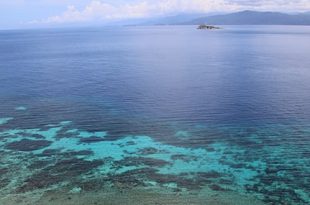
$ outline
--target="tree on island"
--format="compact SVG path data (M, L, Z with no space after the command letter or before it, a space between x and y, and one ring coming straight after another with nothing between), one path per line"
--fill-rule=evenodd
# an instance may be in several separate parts
M200 25L199 25L197 29L203 30L206 29L220 29L220 28L215 26L203 24L202 24Z

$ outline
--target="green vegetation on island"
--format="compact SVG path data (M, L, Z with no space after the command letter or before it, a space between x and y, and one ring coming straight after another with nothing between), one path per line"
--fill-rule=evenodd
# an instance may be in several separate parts
M197 29L203 30L208 29L209 30L216 29L220 29L220 27L213 26L211 25L202 24L200 25L199 25Z

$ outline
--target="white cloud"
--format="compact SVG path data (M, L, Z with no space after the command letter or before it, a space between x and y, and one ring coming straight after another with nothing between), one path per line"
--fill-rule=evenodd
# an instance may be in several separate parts
M47 24L54 23L68 23L79 22L104 21L124 19L148 17L153 16L158 16L170 13L179 12L204 12L227 11L233 11L245 9L262 10L270 10L295 11L300 10L300 11L310 9L310 0L259 0L255 1L247 0L156 0L158 1L148 0L135 1L135 3L128 3L112 4L102 0L93 0L84 8L79 10L74 5L68 6L66 11L59 15L50 17L42 20L33 21L30 23L43 23Z
M67 10L60 15L49 17L46 19L30 22L33 23L69 23L76 22L99 21L103 21L119 19L130 18L136 18L143 17L147 16L150 9L150 5L145 2L138 3L134 4L127 4L119 6L114 6L114 5L97 0L92 0L83 10L78 10L75 6L71 5L67 7Z
M41 20L32 21L31 23L68 23L77 22L100 21L116 20L121 19L139 18L153 16L158 16L169 13L176 12L185 12L198 11L203 12L224 10L233 10L237 8L236 4L229 4L223 0L159 0L155 2L149 0L141 1L134 3L122 4L118 5L114 5L97 0L92 0L83 10L79 10L73 5L69 6L65 12L60 15L54 16Z

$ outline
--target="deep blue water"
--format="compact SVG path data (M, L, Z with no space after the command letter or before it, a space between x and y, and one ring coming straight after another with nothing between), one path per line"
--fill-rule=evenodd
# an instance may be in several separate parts
M205 186L222 193L224 189L252 196L267 203L307 204L309 200L310 186L310 27L294 26L228 26L221 30L202 31L190 26L158 26L154 27L126 27L0 31L0 119L0 150L3 156L29 157L28 165L48 160L39 155L47 149L53 150L58 154L74 150L90 150L92 156L78 157L71 153L69 159L80 159L90 163L110 157L110 166L123 175L142 181L154 181L160 186L172 185L187 191L201 189ZM28 170L30 175L13 184L6 183L1 192L8 194L15 191L25 192L49 187L62 181L54 178L47 185L27 184L27 180L44 176L47 164L39 168L43 174L38 176ZM142 167L153 168L152 174L143 175L128 173L128 169L138 171ZM40 144L35 134L52 143L30 148L25 139L34 144ZM77 178L86 173L82 168L78 174L69 170L65 173ZM107 165L93 166L101 170L102 176L110 176L108 171L104 171ZM11 169L11 162L2 160L3 169ZM10 173L0 171L0 178L8 178ZM159 154L161 149L173 151L169 155ZM116 173L114 177L110 177L111 185L118 177ZM113 148L113 142L126 145ZM135 149L128 148L127 144L136 144ZM66 163L74 165L78 162L74 160ZM165 175L176 178L167 181ZM157 161L150 163L145 156ZM107 151L97 151L103 146ZM140 153L144 149L151 153ZM133 160L132 164L123 163ZM208 177L201 173L212 175ZM55 154L47 156L53 158Z

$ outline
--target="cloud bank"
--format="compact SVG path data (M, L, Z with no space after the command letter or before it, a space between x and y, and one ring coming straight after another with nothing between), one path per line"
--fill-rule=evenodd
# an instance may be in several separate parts
M83 9L78 9L73 5L69 5L65 11L61 14L49 17L45 19L31 21L32 24L49 24L70 23L93 22L106 22L116 20L140 18L153 17L169 14L183 12L225 12L249 9L254 10L261 10L280 11L284 12L289 11L303 11L310 10L310 0L230 0L155 0L140 0L132 1L129 3L123 2L116 4L110 3L110 1L98 0L92 0Z

